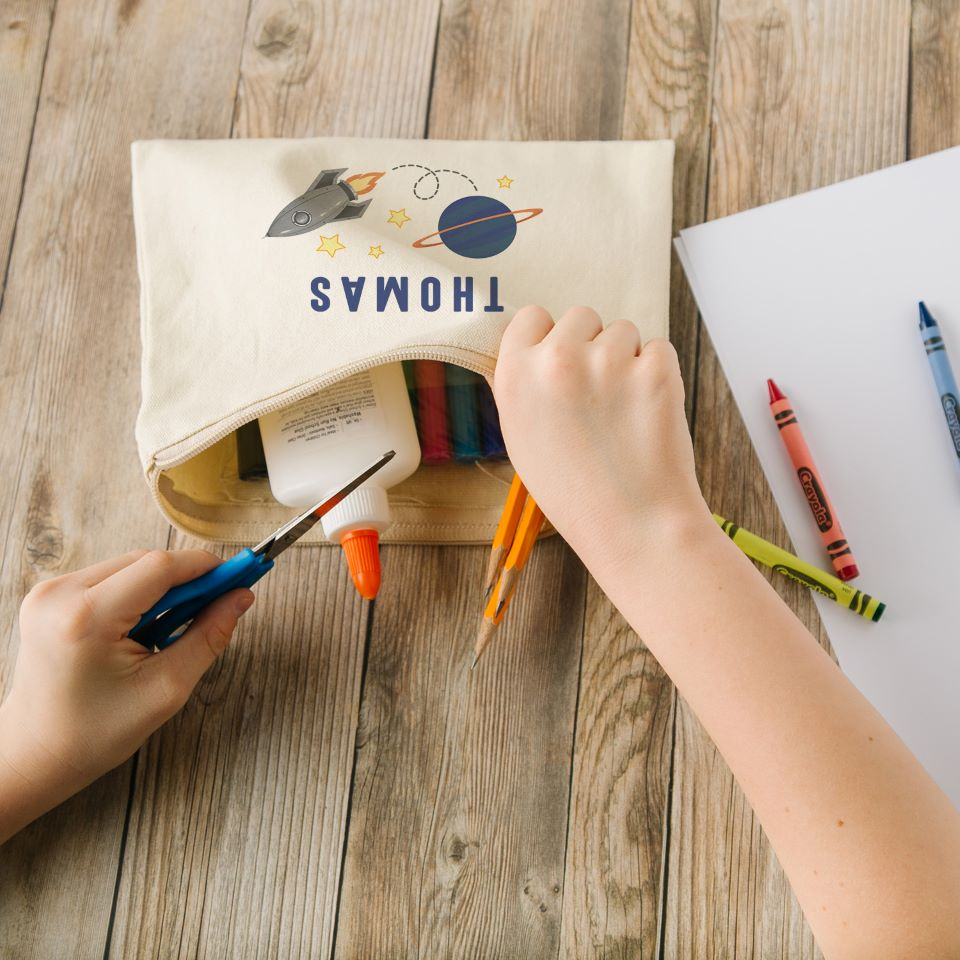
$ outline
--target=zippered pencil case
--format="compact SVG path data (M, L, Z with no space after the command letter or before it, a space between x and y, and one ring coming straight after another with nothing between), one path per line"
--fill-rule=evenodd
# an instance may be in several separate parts
M289 517L291 510L272 499L268 480L239 477L236 431L251 422L380 364L403 360L441 360L492 379L501 333L517 307L536 301L558 316L571 305L588 301L607 322L626 316L637 324L644 340L667 334L673 144L669 141L549 142L437 141L319 138L137 142L132 146L133 205L140 283L141 401L135 432L142 466L155 503L174 527L209 541L254 544ZM491 540L512 472L509 462L427 463L389 492L394 521L383 541L469 543ZM319 526L305 541L322 541Z

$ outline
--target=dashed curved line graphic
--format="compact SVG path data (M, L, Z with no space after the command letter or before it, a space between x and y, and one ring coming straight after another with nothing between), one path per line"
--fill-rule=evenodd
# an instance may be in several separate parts
M391 168L391 172L397 170L407 168L418 168L426 171L413 183L413 194L417 199L426 200L433 198L438 194L440 187L440 179L439 174L447 173L459 176L468 181L477 193L478 189L476 184L469 176L462 172L448 168L443 168L435 170L419 163L404 163ZM426 179L432 177L436 185L433 192L428 195L421 195L418 191L419 185Z

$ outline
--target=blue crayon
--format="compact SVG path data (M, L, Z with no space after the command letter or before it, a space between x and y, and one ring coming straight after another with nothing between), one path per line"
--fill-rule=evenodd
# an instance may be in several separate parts
M960 392L948 358L939 326L922 301L919 304L920 321L919 326L929 362L956 455L960 462L960 398Z
M482 379L477 386L479 401L483 453L485 458L494 459L506 459L507 453L501 431L498 412L492 392L487 382Z
M479 415L476 386L480 375L454 364L445 364L449 430L454 459L461 461L474 461L481 458L483 454L480 440Z

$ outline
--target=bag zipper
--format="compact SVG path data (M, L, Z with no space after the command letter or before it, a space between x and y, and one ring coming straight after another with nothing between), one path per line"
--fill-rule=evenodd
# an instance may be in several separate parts
M147 476L174 468L191 459L232 433L243 425L268 413L282 409L366 370L392 362L421 359L455 363L489 379L494 375L495 359L486 355L453 347L431 350L412 346L395 350L387 354L349 364L328 375L317 378L269 399L246 407L194 435L194 441L183 450L186 439L170 445L166 449L174 448L176 452L168 458L153 457Z

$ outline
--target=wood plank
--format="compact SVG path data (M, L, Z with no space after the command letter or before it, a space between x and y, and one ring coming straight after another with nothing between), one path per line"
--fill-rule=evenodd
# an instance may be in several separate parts
M339 550L311 546L287 552L274 573L257 587L259 600L240 628L234 646L203 683L185 711L150 742L141 757L120 886L112 951L117 956L329 956L332 947L359 709L361 679L369 610L353 589ZM401 4L327 2L311 6L260 0L251 9L244 45L234 135L239 136L382 135L419 136L425 124L429 72L438 11L436 0Z
M960 5L942 0L913 0L912 7L909 154L912 158L960 144Z
M571 139L618 139L622 124L629 0L608 0L592 4L579 0L564 3L561 10L553 0L529 0L517 8L492 0L455 0L443 6L429 120L431 137L532 140Z
M565 873L561 956L571 958L652 958L657 956L662 866L675 692L658 663L591 578L588 586Z
M4 0L0 5L0 129L4 130L0 143L0 168L5 172L0 187L0 307L3 301L9 259L38 104L40 87L54 7L54 0Z
M372 629L337 944L338 957L437 957L514 956L520 943L524 957L556 957L559 943L570 768L585 581L582 566L561 541L541 543L503 631L471 677L471 650L480 613L479 590L487 548L385 547L386 576ZM627 3L566 3L562 16L545 0L515 6L463 0L443 6L428 133L435 138L617 138L622 120Z
M583 600L583 568L559 538L539 544L503 629L471 673L473 641L479 619L478 589L488 550L484 547L391 547L385 554L385 581L377 606L364 691L337 953L340 957L511 957L522 943L525 958L557 956L570 757Z
M243 23L231 25L229 4L198 12L187 1L115 4L114 0L60 0L54 21L0 328L0 379L5 442L0 449L0 472L6 494L0 507L0 528L6 534L0 580L0 681L8 681L16 640L16 612L24 592L40 578L72 569L134 547L165 542L167 527L151 503L138 464L132 433L140 380L136 277L129 193L129 142L144 135L203 136L229 129ZM127 801L130 770L127 764L27 829L4 848L4 868L0 875L0 954L22 957L93 956L104 952Z
M563 957L650 958L657 956L662 867L675 691L653 657L591 578L588 588L567 850L561 953ZM673 138L676 144L674 179L674 231L704 218L715 5L709 0L635 0L632 10L623 129L624 138ZM692 407L698 321L695 304L674 254L671 281L671 338L678 350L687 387L687 405Z
M238 94L236 136L325 136L420 137L426 125L430 78L440 0L353 0L349 4L330 0L292 4L283 0L254 0L251 9Z
M760 9L748 0L721 0L719 11L708 215L710 219L893 163L904 157L910 9L907 1L878 4L863 0L840 4L779 0ZM665 956L810 957L820 955L774 855L727 768L686 706L678 710L665 935ZM695 414L695 447L705 495L714 508L768 538L788 543L783 527L709 341L702 337ZM776 584L815 634L820 628L811 601L786 584Z

